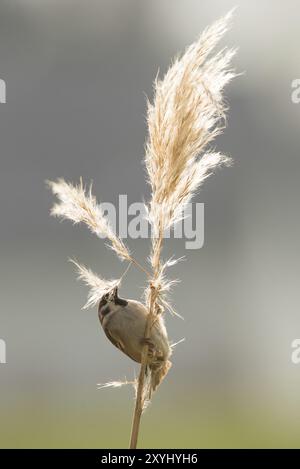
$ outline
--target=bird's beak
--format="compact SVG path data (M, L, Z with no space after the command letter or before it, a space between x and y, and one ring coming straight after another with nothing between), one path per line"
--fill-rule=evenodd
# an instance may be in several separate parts
M118 299L118 286L116 286L113 290L113 300L116 301L114 300Z
M118 286L116 286L113 290L112 297L112 301L117 305L123 306L127 306L128 303L127 300L123 299L118 296Z

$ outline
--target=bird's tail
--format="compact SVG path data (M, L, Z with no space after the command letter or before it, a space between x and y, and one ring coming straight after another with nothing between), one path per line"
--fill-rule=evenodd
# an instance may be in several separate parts
M161 364L151 366L151 392L154 392L161 383L163 379L164 379L172 365L172 364L168 359Z

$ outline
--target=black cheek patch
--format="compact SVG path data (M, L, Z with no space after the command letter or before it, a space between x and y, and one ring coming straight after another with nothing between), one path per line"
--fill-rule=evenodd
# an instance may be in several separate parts
M127 304L129 303L125 300L120 298L116 298L115 301L114 301L116 305L125 306L129 305Z
M98 310L100 310L100 308L101 308L107 304L107 300L106 300L102 298L99 304L99 306Z
M110 313L111 311L110 307L108 306L104 307L106 308L102 308L101 312L101 316L103 317Z

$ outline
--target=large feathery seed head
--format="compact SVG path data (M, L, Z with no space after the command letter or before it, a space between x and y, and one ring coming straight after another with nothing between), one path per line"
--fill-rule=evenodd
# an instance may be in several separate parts
M154 86L155 94L153 104L148 103L148 123L149 131L145 161L152 192L148 218L153 227L154 235L158 237L160 232L168 228L178 221L186 205L196 191L216 168L230 163L230 158L219 153L203 152L207 147L223 130L226 107L223 101L222 90L236 74L228 67L236 51L224 49L211 58L209 56L228 28L232 14L230 13L204 31L197 42L188 47L184 54L176 59L162 80L156 79Z

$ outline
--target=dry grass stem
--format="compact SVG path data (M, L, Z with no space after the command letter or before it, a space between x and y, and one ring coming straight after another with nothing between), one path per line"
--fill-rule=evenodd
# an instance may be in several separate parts
M150 256L152 275L146 293L146 301L149 311L144 337L149 338L152 326L165 307L170 306L165 296L172 283L165 277L165 270L169 265L161 260L164 232L182 218L183 210L195 192L218 166L230 164L230 158L219 153L208 151L207 147L224 128L225 107L222 94L223 88L236 74L228 67L236 51L224 49L213 57L209 56L228 28L232 14L231 12L203 32L198 41L192 44L181 57L176 59L162 80L156 79L154 86L154 104L148 103L148 126L149 132L146 148L145 162L152 194L148 209L148 219L152 227L152 248ZM143 391L148 351L148 346L144 345L133 421L130 448L136 448L145 395Z

